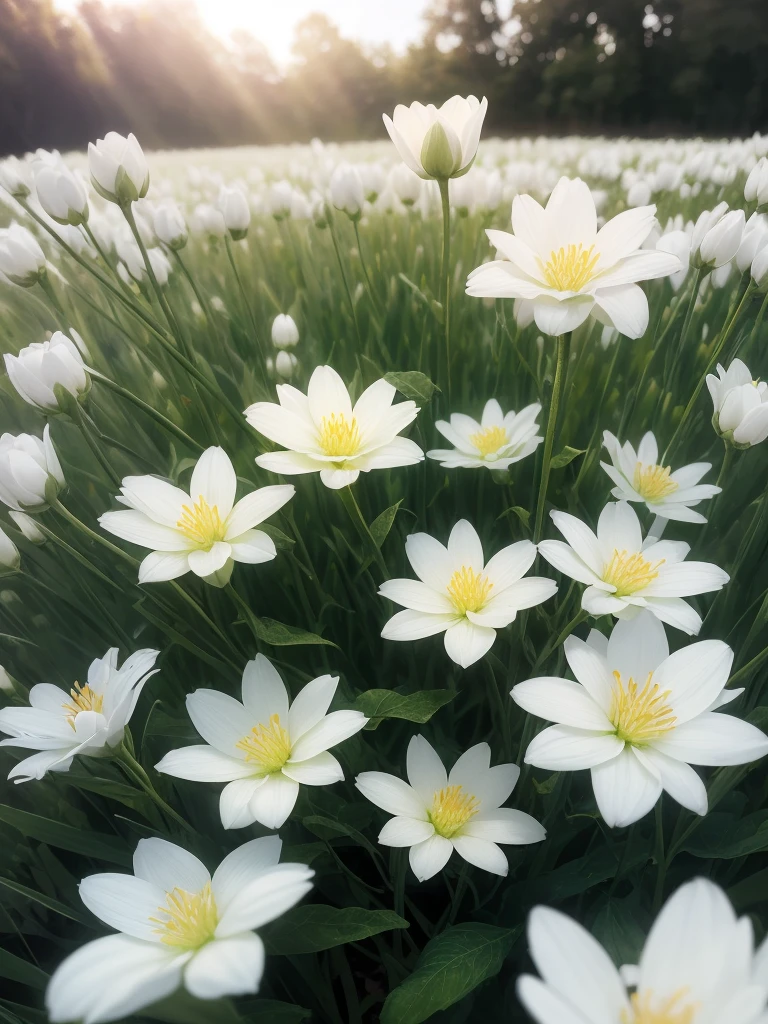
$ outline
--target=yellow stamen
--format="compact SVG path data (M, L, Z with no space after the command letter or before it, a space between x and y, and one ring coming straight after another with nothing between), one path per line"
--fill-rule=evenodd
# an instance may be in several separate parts
M81 711L93 711L101 713L103 708L104 696L93 691L88 684L81 686L80 682L75 682L73 687L70 691L71 701L63 703L62 708L67 712L67 719L70 725L75 729L75 718Z
M508 434L504 427L496 425L483 428L478 432L471 435L469 439L476 448L481 456L484 457L497 453L497 451L508 443Z
M600 253L593 254L594 244L586 250L580 242L552 251L546 265L539 257L538 261L546 284L552 288L564 291L578 291L594 276L594 272Z
M182 515L176 524L176 528L189 540L202 549L210 549L215 542L223 540L225 530L217 506L210 506L201 494L193 506L186 505L182 506Z
M463 615L468 611L475 612L481 610L488 600L488 596L493 585L484 575L475 573L473 569L462 566L460 570L455 571L448 585L447 591L458 612Z
M616 588L613 596L620 597L627 597L648 586L658 575L658 569L666 560L662 559L655 563L648 562L640 553L629 554L626 550L619 551L614 549L613 556L603 569L602 578L604 582L612 585Z
M153 930L160 936L160 941L167 945L186 950L198 949L212 939L218 922L218 913L210 882L206 884L199 893L193 894L179 888L175 888L167 894L166 904L157 908L157 913L162 916L149 918L151 922L159 926Z
M349 457L356 454L361 444L360 432L355 417L348 423L343 413L337 414L333 413L330 417L322 417L322 429L319 436L319 445L325 454L330 456Z
M290 756L291 752L290 738L287 731L280 723L279 714L275 713L270 717L269 724L265 725L260 723L252 728L251 732L236 744L237 748L245 752L247 761L255 762L264 774L271 774L279 772Z
M616 730L616 735L626 743L641 746L659 738L664 734L674 729L677 721L670 706L666 703L670 695L671 690L661 691L659 685L651 680L654 673L650 672L642 689L631 676L625 689L619 671L613 671L615 682L612 694L611 708L609 716Z
M660 1002L654 1000L652 992L646 991L641 994L635 992L631 997L631 1011L622 1011L621 1018L621 1024L693 1024L698 1006L689 1002L686 1006L680 1004L685 998L689 989L682 988L668 998Z
M480 801L473 795L465 792L461 785L450 785L434 793L432 807L428 814L429 818L437 833L445 838L450 838L457 834L480 809Z
M670 478L671 468L658 465L645 465L638 462L635 467L633 482L634 489L647 501L659 501L679 489L679 484Z

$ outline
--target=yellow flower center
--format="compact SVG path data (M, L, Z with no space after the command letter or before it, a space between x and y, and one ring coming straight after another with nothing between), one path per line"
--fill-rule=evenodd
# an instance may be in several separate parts
M684 987L663 1002L657 1002L653 1000L653 994L648 991L641 994L635 992L631 997L631 1011L622 1011L621 1024L693 1024L698 1007L697 1004L680 1005L685 999L688 990Z
M671 468L658 465L645 465L638 462L635 467L633 482L634 489L647 501L659 501L677 490L680 485L675 481L670 479Z
M209 549L218 541L223 540L225 530L217 506L210 506L201 494L195 504L191 506L187 505L182 506L182 517L176 522L176 527L187 539L200 548Z
M63 703L62 707L67 713L67 719L70 725L75 729L75 718L81 711L93 711L101 713L103 708L104 696L93 691L88 684L81 686L80 682L75 682L73 687L70 691L71 701Z
M539 257L538 261L545 281L551 288L563 291L579 291L594 275L594 270L599 258L599 253L594 254L594 244L587 249L580 243L570 245L551 252L548 260L545 264Z
M658 683L653 683L651 671L642 689L631 676L625 688L619 671L613 671L615 685L612 694L611 708L609 716L616 730L616 735L626 743L641 746L659 738L664 734L674 729L677 720L670 707L666 702L670 695L671 690L661 691Z
M469 438L471 442L477 449L480 455L484 457L497 453L500 448L508 443L508 435L505 428L497 425L487 427L473 434Z
M355 455L361 444L360 432L355 417L349 423L343 413L337 414L333 413L330 417L322 417L322 428L319 435L319 445L325 454L330 456L349 457Z
M195 895L177 887L167 894L166 903L157 909L158 917L150 917L150 921L158 926L154 930L164 944L184 950L192 950L200 948L213 938L218 921L217 909L210 883L206 883L202 890Z
M493 585L484 575L475 573L473 569L463 566L453 574L447 588L448 594L458 612L463 615L468 611L477 612L487 603L489 593Z
M615 589L614 597L627 597L648 586L658 575L658 569L666 560L662 559L655 563L648 562L640 553L629 554L626 550L620 552L614 548L613 556L603 570L602 578L604 582L613 585Z
M270 718L268 725L260 723L252 728L251 732L236 744L237 748L244 751L247 761L254 762L258 765L263 774L273 774L279 772L291 755L291 746L289 734L281 724L279 714L275 713Z
M480 809L480 801L473 795L465 792L461 785L450 785L434 793L432 807L428 814L429 819L438 834L445 838L450 838L457 834Z

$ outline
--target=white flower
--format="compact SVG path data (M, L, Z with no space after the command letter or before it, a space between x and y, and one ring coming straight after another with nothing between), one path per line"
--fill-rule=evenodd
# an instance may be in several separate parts
M542 979L524 974L517 983L518 998L538 1024L764 1024L768 987L765 968L768 952L766 942L755 953L751 922L746 918L738 919L722 889L702 878L684 884L666 903L648 934L638 966L617 968L605 950L587 930L567 916L548 907L535 907L528 920L529 952Z
M225 225L233 240L240 240L246 237L250 225L251 215L247 200L241 189L224 187L220 190L217 205L223 217Z
M483 123L487 108L487 100L478 101L473 95L466 98L455 95L438 108L431 104L425 105L415 101L409 107L397 104L392 119L384 113L383 118L387 130L401 158L411 170L424 179L447 179L465 174L471 167L476 155Z
M719 268L730 262L738 252L743 237L745 225L745 216L743 210L735 210L726 213L707 230L691 260L694 266L709 268Z
M635 339L645 334L649 316L647 297L636 282L669 275L681 269L677 257L667 252L640 249L654 223L655 206L646 206L624 211L597 230L596 208L590 190L582 180L563 178L558 182L544 209L530 195L516 195L511 209L514 234L488 229L488 238L505 258L480 266L468 276L467 293L474 296L507 297L532 301L536 326L547 335L562 335L576 328L591 314L602 323L614 326L621 334Z
M639 519L630 505L623 501L607 504L599 516L596 534L578 518L563 512L551 511L552 520L567 541L546 540L539 543L539 551L555 568L574 579L588 585L582 596L582 609L595 616L611 614L619 618L630 618L641 608L647 608L662 621L691 634L698 633L702 621L699 615L683 598L721 589L729 580L728 574L714 564L703 562L684 562L691 546L683 542L666 540L643 542Z
M510 695L527 712L556 723L536 736L525 753L525 762L550 771L590 769L596 801L604 819L610 827L630 825L652 810L663 790L686 808L702 816L707 810L707 793L701 778L689 765L717 766L743 764L768 754L768 738L755 726L715 711L744 691L726 689L734 652L723 641L707 640L691 644L670 655L663 625L647 610L632 620L616 623L609 640L593 630L587 643L572 636L564 643L565 656L577 682L548 677L531 679L514 687Z
M166 201L158 206L154 211L153 222L154 232L159 240L173 250L179 250L186 245L188 238L187 226L182 212L174 202Z
M536 819L521 811L500 806L509 798L521 771L515 764L502 764L490 767L491 750L487 743L478 743L460 756L448 775L440 758L426 739L419 735L411 739L407 752L407 783L395 776L379 772L364 772L356 777L356 786L367 799L395 817L389 820L378 837L379 844L394 847L409 847L409 863L419 882L431 878L445 866L454 850L466 861L493 874L506 876L509 870L506 856L497 844L523 845L542 841L546 835L545 829Z
M46 542L46 535L41 531L32 517L23 512L15 511L10 511L9 516L26 539L32 543L38 544L42 544Z
M437 460L446 468L479 468L483 466L492 470L504 470L533 452L543 439L538 433L537 417L542 407L538 403L527 406L519 414L513 411L503 414L500 405L494 398L485 403L480 423L465 414L452 414L449 422L437 420L434 427L455 447L449 450L433 450L427 452L427 457Z
M748 175L744 190L745 201L749 203L756 202L758 208L768 206L768 160L762 156Z
M227 229L223 214L219 209L209 204L202 203L194 208L192 219L194 230L213 238L224 238L227 233Z
M15 436L5 432L0 438L0 501L16 511L27 511L38 512L45 509L65 485L63 473L50 437L50 426L46 423L42 439L25 433Z
M5 354L4 359L7 372L12 384L23 400L44 411L58 411L59 404L54 391L54 386L59 385L76 398L83 398L90 389L90 378L85 368L81 354L76 344L62 332L57 331L46 341L32 344L20 350L17 356Z
M127 284L133 280L140 283L146 280L147 274L143 255L132 239L121 245L119 254L123 262L119 264L118 270ZM148 259L157 283L161 286L166 285L172 268L166 253L157 247L153 247L146 250Z
M658 446L653 433L649 431L644 435L636 452L628 441L622 446L614 435L605 430L603 440L612 463L600 463L615 485L611 494L619 500L644 503L650 511L667 519L695 523L706 523L705 517L691 508L722 490L715 485L699 483L701 477L711 469L711 463L693 463L672 472L671 467L659 464Z
M763 214L753 214L746 223L741 243L734 259L737 269L742 273L750 270L758 253L768 245L768 218Z
M34 165L36 193L41 206L52 219L61 224L76 226L88 220L88 196L86 188L80 177L65 166L59 159L54 164L38 162Z
M94 660L89 668L85 685L75 682L69 692L49 683L36 684L29 692L30 707L8 707L0 710L0 730L12 738L0 741L1 746L16 746L39 751L16 764L7 778L22 782L40 779L49 771L67 771L76 755L97 756L107 754L122 741L124 732L145 683L158 669L152 669L160 652L149 649L139 650L127 658L121 668L117 668L118 648L112 648L102 658Z
M118 933L89 942L66 959L56 970L46 992L46 1006L52 1024L77 1020L94 1024L124 1019L184 986L195 998L208 999L257 993L264 970L265 954L263 942L254 931L291 909L311 890L314 871L302 864L278 864L282 844L278 836L266 836L244 844L225 857L212 876L198 857L161 838L141 839L132 858L134 874L105 873L88 876L80 884L80 896L89 910Z
M412 172L406 164L397 164L391 169L389 179L390 186L396 197L407 207L411 207L419 200L422 190L422 181L420 177Z
M768 288L768 244L759 249L754 258L750 269L750 273L757 288L761 290Z
M461 520L452 528L447 547L426 533L411 534L406 540L406 555L419 580L395 579L385 581L379 588L378 594L407 608L395 614L385 625L381 634L386 640L411 641L444 632L445 649L451 659L465 669L486 655L494 642L497 630L510 624L521 610L540 604L556 593L557 587L553 580L537 577L522 578L536 559L536 546L529 541L517 542L502 549L486 563L480 539L474 527L467 520Z
M296 492L292 484L258 488L235 503L237 480L230 458L220 447L211 447L202 454L193 471L188 493L167 481L151 475L125 477L117 500L130 510L104 513L98 520L103 528L129 542L153 549L139 567L139 583L173 580L189 571L216 586L224 586L230 579L234 561L255 564L271 560L277 555L272 537L255 528L284 505Z
M135 202L146 195L149 185L149 170L145 156L137 139L132 133L125 137L115 132L108 132L104 139L100 139L94 144L89 142L88 153L88 160L91 177L94 186L101 196L109 201L120 204Z
M363 183L365 197L367 201L374 203L379 196L385 189L387 180L385 170L381 163L368 161L357 165L357 170Z
M362 178L355 167L347 163L341 163L335 169L330 179L329 186L331 201L336 208L345 212L353 219L358 219L362 212L364 201L364 194Z
M47 270L45 256L38 242L28 229L17 224L12 224L8 229L0 230L0 274L4 274L11 282L22 287L30 287L38 283Z
M277 354L275 359L274 366L276 373L285 380L289 380L293 375L298 365L298 359L293 353L280 350Z
M20 566L20 554L16 546L0 526L0 575L4 575L17 572Z
M278 314L274 319L271 330L271 338L275 347L281 349L294 347L299 341L299 332L296 323L290 315L286 314Z
M768 435L768 383L754 380L747 366L739 359L733 359L727 371L718 363L716 376L710 373L706 379L714 407L713 423L717 432L739 448L746 448L764 441Z
M0 185L15 198L24 199L30 195L30 188L28 180L28 164L12 156L0 161Z
M355 482L360 472L416 464L424 459L423 451L411 440L397 436L419 413L414 401L406 401L391 405L397 390L382 378L362 392L353 408L348 391L338 373L329 366L319 366L312 372L306 396L293 386L283 384L276 387L279 404L264 402L255 403L245 410L246 419L254 428L274 442L285 446L290 450L261 454L255 462L264 469L283 475L294 475L320 471L320 480L328 487L338 489Z
M187 708L192 722L207 744L190 746L169 752L156 766L157 771L192 781L227 782L220 799L221 821L225 828L242 828L257 821L269 828L279 828L287 820L298 798L299 785L326 786L344 779L340 764L328 750L363 729L367 720L361 712L350 710L327 712L338 686L338 678L326 674L307 683L292 702L277 670L260 654L246 665L242 680L242 702L215 690L199 689L187 697Z

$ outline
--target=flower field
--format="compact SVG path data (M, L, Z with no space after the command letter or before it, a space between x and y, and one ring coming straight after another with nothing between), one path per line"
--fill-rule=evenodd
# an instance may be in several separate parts
M0 447L0 769L8 780L0 801L0 1021L160 1021L169 1024L341 1024L502 1021L548 1024L764 1024L768 1017L766 906L768 703L768 385L768 140L481 139L486 102L454 96L438 111L415 103L383 118L392 142L145 154L136 138L110 133L81 154L38 153L0 163L0 335L5 356Z

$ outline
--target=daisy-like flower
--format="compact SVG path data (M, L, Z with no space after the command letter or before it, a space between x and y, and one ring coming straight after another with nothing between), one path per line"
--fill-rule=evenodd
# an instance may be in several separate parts
M200 1000L257 993L264 970L265 954L263 942L254 930L284 914L311 890L312 870L303 864L278 864L282 843L277 835L251 840L225 857L212 876L202 862L186 850L160 838L141 839L132 858L134 874L105 873L88 876L79 885L80 896L88 909L102 921L119 932L88 943L67 958L54 973L46 992L46 1004L52 1024L73 1021L95 1024L124 1019L182 987Z
M605 430L603 440L612 463L600 463L615 485L612 491L614 497L623 501L644 503L651 512L666 519L695 523L705 523L707 518L691 509L703 500L720 493L721 488L710 484L699 484L700 479L711 469L711 463L694 463L674 471L659 463L658 445L652 432L647 432L643 437L637 450L628 442L622 446L614 435Z
M298 798L300 785L325 786L344 779L342 768L329 749L360 731L369 720L360 712L348 709L327 713L338 684L338 677L324 675L309 682L291 703L285 685L274 666L261 653L246 665L242 680L242 703L220 691L200 689L187 696L187 708L194 726L207 743L170 751L155 767L157 771L190 781L227 782L220 799L220 815L224 828L242 828L257 821L269 828L279 828L287 820Z
M611 614L619 618L632 617L640 608L647 608L661 620L689 634L697 634L702 624L701 617L683 598L721 589L729 580L728 574L712 563L684 561L691 547L685 542L664 540L643 542L639 519L630 505L622 501L606 505L599 517L596 534L578 518L563 512L551 511L552 521L569 543L547 539L539 544L539 551L555 568L574 579L588 585L582 596L582 609L595 616Z
M491 470L507 470L509 466L534 452L543 439L538 433L537 417L542 407L537 403L527 406L518 413L511 411L504 415L497 400L491 399L485 405L480 422L460 413L452 414L449 422L438 420L435 424L437 429L455 448L446 450L438 449L427 452L428 457L438 461L446 468L479 468L484 466Z
M556 593L557 587L553 580L537 577L522 578L536 559L536 546L529 541L517 542L502 549L486 563L480 538L472 525L462 519L452 528L447 547L426 533L411 534L406 541L406 555L419 580L391 579L381 584L378 593L407 609L396 614L384 625L382 638L399 641L410 641L443 633L446 652L454 662L465 668L482 658L493 645L497 630L510 624L521 610L540 604Z
M284 476L318 472L324 485L334 490L355 483L360 472L418 464L425 456L413 440L396 436L414 420L419 411L414 401L406 401L391 405L397 390L384 379L378 380L362 393L353 407L348 390L338 373L329 366L319 366L312 373L306 395L291 385L281 384L276 387L279 404L264 402L254 403L244 412L248 422L267 438L290 449L262 454L256 458L257 465Z
M553 190L545 209L529 195L516 195L512 208L512 234L496 230L487 230L489 240L504 258L482 265L468 276L467 293L474 296L523 299L531 303L537 328L547 335L562 335L575 329L591 314L602 323L615 327L620 333L633 339L643 335L648 325L649 313L647 298L636 282L666 276L680 269L680 260L671 253L640 248L654 225L655 206L643 206L620 213L598 230L595 203L588 187L581 179L562 178Z
M160 652L150 649L139 650L127 658L121 667L117 668L118 648L111 648L103 658L94 660L88 670L86 684L75 682L69 692L49 683L36 684L29 692L30 707L7 707L0 710L0 730L11 738L0 741L0 745L26 748L39 751L14 765L8 777L18 783L42 778L49 771L67 771L76 755L105 756L122 742L124 732L144 685L157 670L152 669Z
M587 930L567 916L547 907L535 907L528 920L528 940L530 955L541 977L523 975L518 981L518 997L537 1024L693 1024L764 1024L768 992L768 942L755 949L750 919L737 917L723 890L703 877L685 884L665 903L647 938L638 965L625 966L619 971L605 950Z
M413 736L407 750L407 783L395 776L379 772L364 772L357 776L356 786L372 803L395 816L386 823L378 838L380 845L409 848L410 865L419 882L431 878L445 866L454 850L466 861L484 870L505 877L508 872L507 858L497 844L523 845L542 841L546 835L544 827L530 815L515 809L500 807L509 797L521 773L515 764L502 764L490 767L490 746L481 742L462 754L448 774L435 749L421 736Z
M552 771L590 769L595 797L602 816L609 826L626 826L640 819L655 805L663 790L686 808L702 816L707 810L707 793L701 778L689 765L716 766L743 764L768 754L768 738L754 726L731 716L716 711L743 691L726 689L734 652L723 641L709 640L694 643L670 655L663 625L646 610L633 619L616 623L609 640L593 630L587 643L572 636L564 643L565 656L577 682L548 677L532 679L516 685L510 693L517 704L532 714L556 723L535 737L525 754L526 763Z
M237 479L230 457L219 447L211 447L202 454L193 470L188 493L167 481L151 475L124 478L117 501L129 507L128 511L105 512L99 519L100 525L109 532L129 542L154 549L139 566L139 583L173 580L190 571L214 586L223 587L229 581L235 561L254 564L272 560L277 554L271 536L255 528L284 505L296 491L292 485L268 486L255 490L235 503Z
M706 380L714 405L713 424L718 434L738 448L747 448L763 441L768 437L768 383L753 379L750 370L740 359L733 359L726 372L721 365L717 364L717 376L708 373Z

